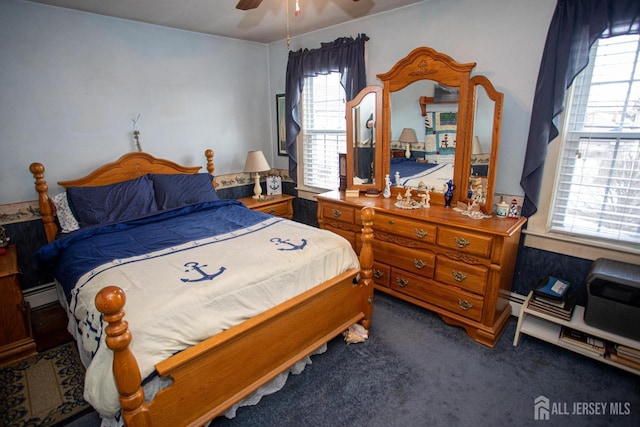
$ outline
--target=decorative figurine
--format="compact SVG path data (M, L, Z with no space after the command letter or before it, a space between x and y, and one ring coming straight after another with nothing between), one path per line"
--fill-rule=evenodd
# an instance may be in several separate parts
M422 201L421 203L424 208L429 208L430 206L430 196L428 192L425 192L420 194Z
M518 206L517 201L516 199L512 199L511 204L509 208L509 212L507 216L508 218L512 218L517 219L518 217Z
M452 180L450 180L444 185L446 186L446 190L444 193L445 203L445 207L451 207L451 203L453 196L453 192L455 189L455 185L454 185Z
M391 194L391 189L390 191L391 184L389 174L386 174L385 177L385 185L383 193L383 197L386 198L390 198Z
M401 179L399 171L396 171L395 174L395 185L398 186L402 186L401 183Z

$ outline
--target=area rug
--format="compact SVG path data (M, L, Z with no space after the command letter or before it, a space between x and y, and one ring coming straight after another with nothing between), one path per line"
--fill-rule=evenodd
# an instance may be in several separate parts
M0 390L0 425L16 427L31 426L54 426L70 420L91 409L83 398L83 388L84 368L80 361L74 341L63 345L53 348L28 359L0 369L0 382L3 386Z

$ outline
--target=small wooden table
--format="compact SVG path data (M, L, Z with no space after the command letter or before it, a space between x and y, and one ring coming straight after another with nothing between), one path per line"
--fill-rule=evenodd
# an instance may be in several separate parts
M293 219L293 209L292 202L295 197L294 196L282 194L283 195L277 195L265 196L265 199L258 200L251 197L242 198L237 200L250 209L277 216L289 219Z
M16 245L8 245L5 255L0 255L0 366L4 366L37 354L36 345L31 333L29 307L24 300L19 279Z

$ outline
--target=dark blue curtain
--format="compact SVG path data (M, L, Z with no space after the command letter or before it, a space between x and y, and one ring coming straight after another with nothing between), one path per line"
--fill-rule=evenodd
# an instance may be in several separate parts
M520 183L525 192L522 216L532 216L537 210L548 143L558 135L558 116L564 109L565 92L575 78L588 64L590 46L600 37L608 37L626 34L638 33L640 28L640 0L558 0L548 33L540 67L536 88L523 170Z
M341 84L345 91L347 101L353 99L366 85L366 74L364 61L365 43L369 39L365 34L361 34L356 38L348 37L340 38L328 43L322 43L320 48L314 49L303 49L289 53L286 75L285 110L286 142L286 151L289 157L289 175L293 180L297 180L297 153L296 142L300 129L299 103L304 84L304 78L336 72L341 72Z

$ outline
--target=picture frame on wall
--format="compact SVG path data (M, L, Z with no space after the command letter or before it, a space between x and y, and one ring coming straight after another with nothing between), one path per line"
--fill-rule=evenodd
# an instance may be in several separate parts
M285 94L276 94L276 105L277 127L277 136L278 156L287 156L286 149L286 139L285 116Z

